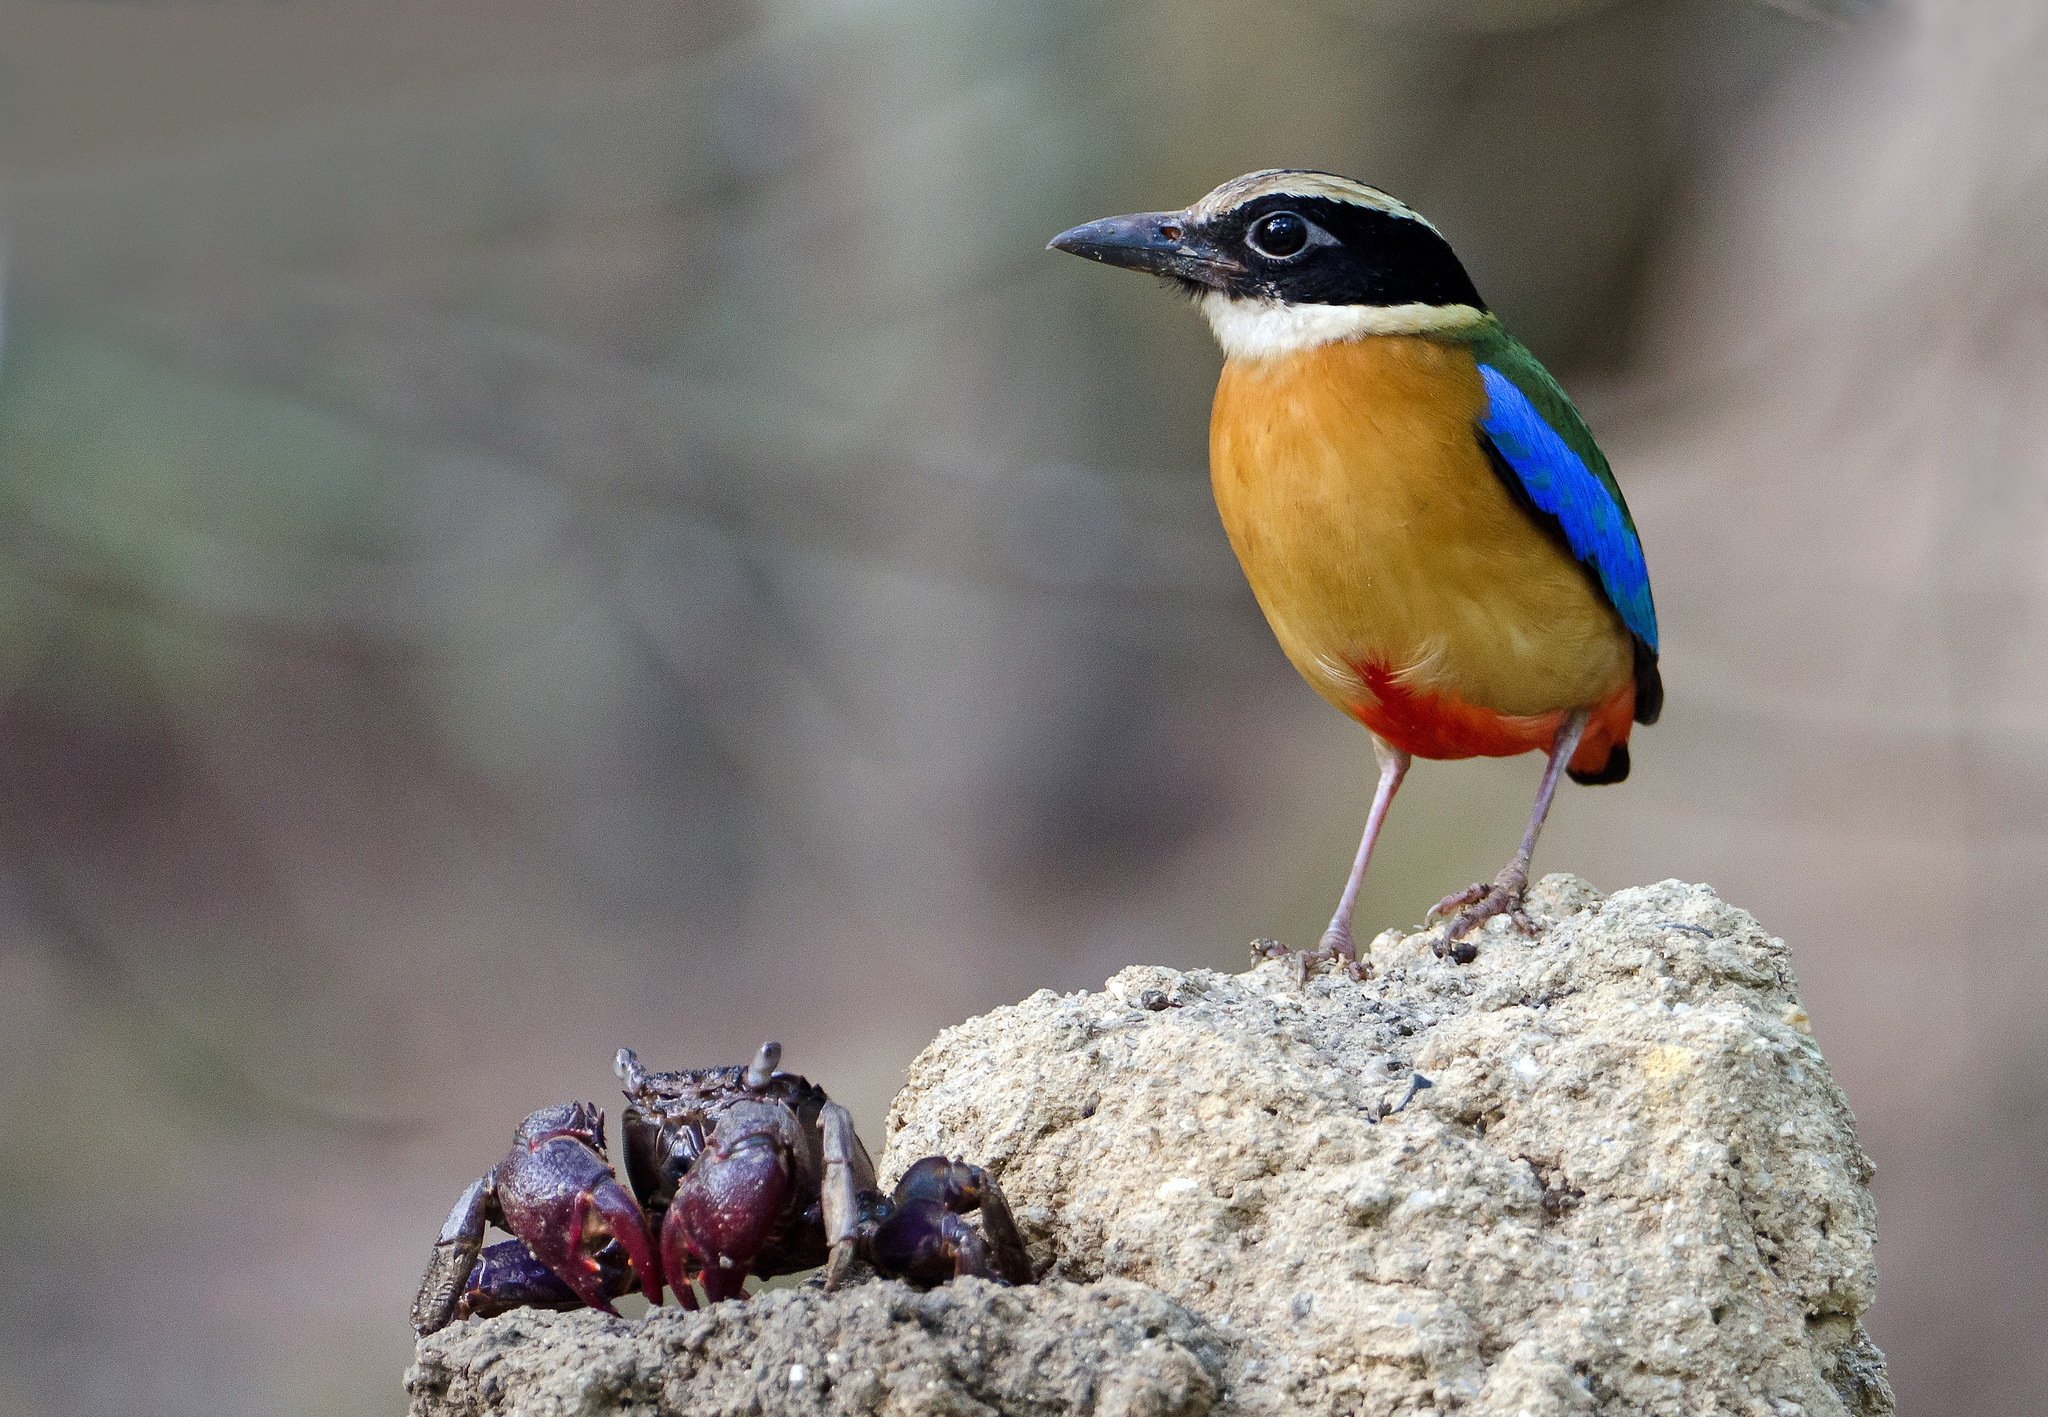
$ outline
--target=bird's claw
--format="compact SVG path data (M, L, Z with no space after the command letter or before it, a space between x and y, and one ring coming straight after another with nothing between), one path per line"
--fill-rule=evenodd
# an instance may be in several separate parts
M1464 889L1447 896L1431 907L1424 917L1424 924L1430 924L1484 898L1493 887L1491 882L1476 882Z
M1264 940L1253 942L1253 960L1283 959L1288 962L1297 987L1303 987L1314 974L1325 968L1336 968L1355 983L1372 978L1372 965L1359 958L1355 944L1349 932L1325 931L1316 948L1290 952L1274 941Z
M1535 935L1538 930L1522 908L1528 882L1526 868L1516 861L1502 870L1492 883L1477 883L1439 903L1430 913L1429 919L1441 918L1454 910L1459 911L1434 947L1436 954L1459 964L1469 963L1477 957L1477 944L1464 937L1488 919L1498 915L1507 915L1515 926L1527 935Z

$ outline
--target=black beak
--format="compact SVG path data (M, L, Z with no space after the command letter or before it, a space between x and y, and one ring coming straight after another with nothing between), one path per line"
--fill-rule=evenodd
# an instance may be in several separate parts
M1048 247L1096 261L1163 276L1221 290L1232 276L1244 274L1244 267L1194 232L1184 212L1155 212L1113 217L1078 226L1055 237Z

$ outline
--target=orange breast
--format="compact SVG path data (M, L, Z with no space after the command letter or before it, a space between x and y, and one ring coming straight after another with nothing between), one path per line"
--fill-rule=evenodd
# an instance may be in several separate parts
M1600 710L1582 758L1625 736L1633 696L1631 643L1625 628L1582 570L1509 496L1476 440L1486 395L1468 346L1419 337L1372 336L1266 360L1228 360L1217 392L1211 427L1212 481L1225 528L1284 651L1317 691L1394 744L1426 758L1513 754L1548 745L1564 715L1578 706Z

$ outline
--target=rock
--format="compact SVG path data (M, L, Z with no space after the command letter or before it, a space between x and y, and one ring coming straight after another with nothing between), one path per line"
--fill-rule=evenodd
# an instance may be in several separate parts
M1530 894L1541 937L1528 942L1495 922L1470 966L1438 961L1429 935L1383 934L1371 944L1372 979L1297 978L1290 960L1263 962L1244 975L1127 968L1099 994L1039 995L946 1031L917 1060L890 1117L885 1176L933 1151L965 1156L997 1170L1048 1282L1018 1290L965 1280L927 1295L878 1281L830 1297L815 1289L780 1290L697 1314L662 1308L641 1322L528 1312L456 1326L423 1341L408 1381L414 1414L723 1413L1474 1414L1489 1417L1723 1413L1754 1417L1879 1417L1894 1410L1882 1360L1859 1322L1876 1287L1870 1169L1798 1002L1785 946L1706 888L1670 882L1602 898L1575 877L1550 876Z
M604 1413L662 1414L883 1413L913 1417L1094 1413L1106 1417L1201 1417L1212 1412L1230 1372L1233 1344L1196 1316L1141 1285L1118 1281L1086 1286L1057 1282L1015 1289L967 1278L925 1295L896 1282L870 1282L829 1296L816 1287L776 1290L693 1313L668 1305L633 1323L587 1310L566 1314L529 1310L455 1325L423 1340L406 1382L413 1413L463 1417L576 1417Z
M1127 968L1101 994L1039 995L946 1031L918 1058L891 1114L884 1171L938 1149L996 1168L1040 1264L1073 1281L1137 1280L1244 1338L1246 1373L1225 1395L1230 1410L1303 1413L1646 1414L1866 1417L1893 1411L1880 1357L1859 1323L1876 1290L1871 1168L1798 1004L1786 946L1706 888L1672 881L1601 898L1576 877L1549 876L1530 895L1542 938L1530 943L1492 921L1476 963L1459 967L1435 958L1430 935L1383 934L1371 944L1371 981L1321 974L1302 986L1285 960L1240 975ZM1434 1084L1383 1121L1418 1072Z

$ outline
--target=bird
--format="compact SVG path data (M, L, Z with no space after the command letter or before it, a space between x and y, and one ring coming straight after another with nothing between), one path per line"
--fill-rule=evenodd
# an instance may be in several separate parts
M1533 853L1562 771L1583 785L1618 783L1628 776L1631 726L1656 722L1663 700L1655 609L1639 534L1609 464L1562 386L1488 307L1442 232L1403 201L1358 180L1311 169L1266 169L1227 181L1187 209L1109 217L1063 231L1049 248L1163 278L1198 304L1225 355L1212 409L1209 443L1212 488L1226 534L1282 650L1311 687L1370 731L1379 772L1365 831L1327 931L1298 961L1361 972L1352 919L1376 840L1411 760L1546 753L1546 765L1519 852L1497 875L1443 899L1428 918L1450 920L1435 950L1462 964L1477 957L1471 931L1498 914L1532 931L1522 907Z

